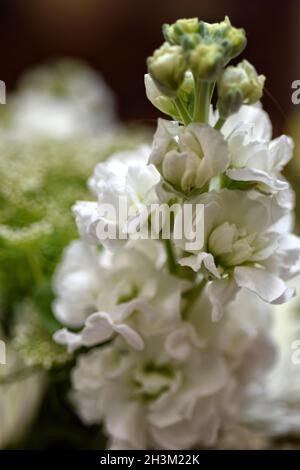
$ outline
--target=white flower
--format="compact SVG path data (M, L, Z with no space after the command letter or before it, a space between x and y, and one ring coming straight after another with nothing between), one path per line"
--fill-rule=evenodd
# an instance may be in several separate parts
M210 306L205 295L196 306L190 323L179 321L170 326L172 330L168 335L162 334L146 338L144 350L139 352L129 348L118 338L108 345L80 356L72 375L73 383L73 399L83 421L88 424L102 423L110 441L110 447L116 449L145 449L149 448L172 449L185 449L197 446L211 446L215 444L221 429L226 429L230 422L237 417L247 398L247 385L250 380L256 380L269 365L273 356L273 348L268 337L265 333L269 320L268 312L259 301L249 302L249 294L241 294L224 319L222 329L211 323L209 308L202 311L202 307ZM258 366L257 359L258 354L261 362Z
M162 333L170 328L170 324L180 318L181 296L182 291L188 287L188 283L170 275L162 269L162 257L160 253L161 244L144 240L132 243L124 250L116 251L111 257L106 259L106 268L102 253L98 255L82 242L74 242L67 251L62 264L55 278L55 289L59 297L54 303L54 311L59 319L68 326L84 326L80 332L76 333L63 329L56 332L55 337L57 342L68 345L70 351L82 346L92 346L106 341L116 334L120 334L131 346L137 349L142 349L144 344L143 338L152 334Z
M253 140L260 141L270 141L272 136L272 125L270 119L268 115L262 108L260 104L254 105L243 105L238 112L234 114L227 118L225 123L222 128L222 133L226 139L232 133L236 131L240 128L247 127L251 128L251 135ZM213 116L210 117L213 119ZM214 119L216 120L216 116Z
M89 136L94 136L112 131L115 124L114 100L111 92L100 76L88 67L81 63L76 61L64 59L55 62L49 65L43 65L28 72L23 78L18 92L9 100L10 108L11 129L15 136L23 138L34 138L38 137L61 138Z
M258 188L266 192L283 190L288 188L288 184L283 178L281 174L282 169L292 157L293 147L293 143L292 139L284 135L271 141L270 136L268 122L265 112L258 107L243 106L239 112L231 118L227 120L222 131L225 135L229 146L230 158L229 168L226 170L226 174L233 180L251 183L256 183ZM244 117L249 113L249 119Z
M156 202L157 198L154 191L154 186L159 180L159 175L154 168L146 165L150 149L145 145L133 151L116 153L106 162L97 165L93 176L89 181L90 188L97 197L97 202L80 201L76 203L73 210L76 216L76 220L81 236L89 242L100 243L99 232L104 233L109 229L112 236L102 240L105 245L111 248L124 243L130 235L128 233L128 225L131 219L138 217L141 224L145 223L148 217L147 206ZM132 211L132 218L128 217L127 209Z
M173 119L178 121L181 119L177 109L172 98L170 98L162 94L156 86L150 74L145 74L144 79L146 95L150 102L161 111L173 117ZM186 105L189 110L192 111L194 84L193 74L189 71L186 71L185 76L183 83L180 88L180 96L183 101Z
M53 304L53 309L55 314L59 321L68 326L79 327L83 325L88 315L94 312L97 308L97 298L106 290L105 283L105 262L104 255L99 253L95 247L86 244L80 241L74 241L66 249L61 263L58 267L53 282L53 289L57 297Z
M181 126L178 122L159 119L156 133L154 137L152 151L148 162L154 164L161 174L164 183L178 194L188 194L193 190L202 188L210 182L211 178L223 172L226 168L228 164L229 158L227 145L220 132L217 131L205 124L193 123L186 126Z
M209 295L214 308L213 315L214 320L219 319L222 314L224 305L233 298L239 288L244 287L255 293L264 300L271 303L282 303L293 295L293 289L286 286L285 281L294 275L299 269L300 244L298 238L287 233L280 233L272 230L272 226L285 215L285 209L279 206L275 198L262 196L257 193L224 189L219 191L212 191L197 197L196 202L204 205L204 246L200 251L180 259L180 265L191 267L194 271L203 273L209 281L208 285Z

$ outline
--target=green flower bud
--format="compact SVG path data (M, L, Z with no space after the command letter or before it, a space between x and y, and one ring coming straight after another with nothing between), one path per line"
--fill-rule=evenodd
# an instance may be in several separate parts
M225 17L224 21L219 23L215 23L211 24L205 23L205 25L207 32L207 36L209 36L211 40L217 42L224 47L224 53L225 63L240 54L245 47L247 42L244 30L233 27L228 17Z
M199 33L199 22L198 18L192 18L190 19L183 19L177 20L173 25L165 24L163 26L163 33L165 38L170 44L175 45L181 45L183 36L186 35L194 35Z
M201 80L211 81L212 80L216 80L218 77L223 64L223 60L224 56L222 47L214 42L210 44L199 44L194 50L190 52L189 59L189 65L195 77Z
M242 104L252 104L256 102L261 98L265 79L263 75L258 76L256 70L248 61L245 60L236 66L237 67L231 66L227 67L222 74L218 82L218 95L219 93L218 106L220 115L225 118L237 111Z
M178 121L181 119L177 109L174 103L174 100L164 95L159 91L150 75L151 74L145 74L145 83L146 95L150 102L157 108L164 113L170 116L174 119ZM192 73L189 71L187 71L183 82L178 92L178 95L181 99L188 111L192 112L193 107L194 89L194 81Z
M243 96L241 91L237 88L237 89L228 90L228 92L222 96L219 97L217 105L219 111L220 117L224 118L224 119L238 111L243 103Z
M245 60L238 64L237 68L239 72L243 73L243 78L241 82L242 89L244 97L244 104L253 104L260 100L263 93L263 89L265 81L265 75L258 75L254 67L246 60Z
M157 88L165 95L171 97L176 97L179 89L184 79L186 68L186 60L182 48L179 46L171 46L167 43L164 43L161 47L154 52L153 56L149 57L147 62L148 66L148 70Z
M247 41L244 30L231 27L231 28L226 35L226 40L228 41L229 45L229 51L230 59L231 59L239 55L244 49L246 45Z

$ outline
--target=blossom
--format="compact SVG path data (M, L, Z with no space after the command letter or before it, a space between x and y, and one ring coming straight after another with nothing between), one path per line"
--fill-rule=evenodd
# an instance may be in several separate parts
M271 130L268 118L263 110L259 107L247 106L243 106L238 113L227 120L222 131L225 136L228 143L230 158L230 162L226 174L231 180L256 184L257 188L265 192L273 192L286 190L289 186L281 174L284 167L292 157L293 147L293 143L290 137L283 135L270 141L270 136Z
M284 209L279 206L274 198L267 198L259 196L255 193L223 189L219 191L211 191L196 198L196 202L204 205L204 244L201 250L184 257L180 261L181 265L191 267L194 271L203 273L208 278L209 286L209 295L214 306L213 317L216 321L222 315L223 305L234 297L239 288L244 287L255 293L264 300L271 303L282 303L293 295L294 290L286 286L285 281L294 275L299 268L300 243L298 238L290 234L273 231L272 227L284 214Z
M188 283L172 276L161 269L162 258L155 242L149 241L136 242L124 250L116 251L111 257L107 257L107 264L106 268L103 253L97 255L86 243L77 241L72 244L67 250L62 264L58 269L55 281L55 288L58 296L53 305L54 313L65 325L73 327L83 327L79 334L65 329L59 330L55 333L55 340L62 344L67 344L71 351L83 345L90 346L102 343L111 338L116 334L122 335L131 346L137 349L144 349L144 337L158 332L162 332L169 328L170 323L180 318L181 292L188 287Z
M159 119L156 133L154 137L152 150L149 159L149 163L155 165L162 176L164 183L176 193L183 194L189 194L191 191L203 188L213 177L219 174L226 169L229 159L227 144L219 132L204 124L193 123L185 127L178 124L180 123Z
M133 220L137 215L142 225L148 218L147 206L157 201L154 189L154 185L159 182L159 176L154 167L145 166L150 149L145 145L132 152L120 152L112 155L108 162L97 164L94 174L89 181L90 188L97 198L97 202L80 201L76 203L73 209L79 231L82 237L88 241L97 244L101 241L111 248L123 243L128 239L128 224L130 220L127 213L130 209ZM105 238L99 236L99 232L104 233L108 227L113 236Z
M220 429L225 429L238 414L246 399L248 382L255 379L269 367L273 357L273 346L264 327L270 322L265 304L252 297L248 303L249 295L244 292L228 311L223 327L223 333L215 328L210 319L209 309L198 311L208 300L204 297L197 306L196 323L176 322L168 335L160 334L146 338L144 351L136 351L127 347L121 337L116 338L112 343L79 356L77 364L72 374L73 389L72 396L81 418L87 425L103 422L105 431L110 439L110 447L116 449L144 449L148 448L179 449L191 448L198 445L209 446L215 445ZM258 370L256 361L258 353L262 369ZM259 314L253 316L252 307L256 307ZM241 315L241 308L245 315Z

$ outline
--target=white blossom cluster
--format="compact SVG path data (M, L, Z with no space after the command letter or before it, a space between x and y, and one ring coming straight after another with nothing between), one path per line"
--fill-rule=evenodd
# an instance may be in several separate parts
M103 423L112 449L142 449L149 448L181 449L215 445L220 431L228 428L247 404L248 388L265 374L273 360L274 350L270 337L270 304L284 303L294 295L294 290L285 283L299 271L300 242L291 232L293 213L293 192L281 172L292 155L293 143L286 135L272 140L270 118L258 103L252 104L245 96L257 96L251 87L261 87L263 79L254 80L250 64L238 66L251 74L250 84L242 82L243 100L233 112L226 108L232 89L222 99L222 115L210 105L202 115L197 108L197 99L193 97L196 117L186 121L190 108L188 103L182 112L184 98L189 92L190 69L180 79L179 95L174 99L169 96L183 58L175 40L176 27L167 34L170 43L154 54L146 80L147 95L154 104L177 120L159 120L151 148L142 147L133 152L115 154L107 162L98 164L89 182L95 201L79 201L73 208L82 241L76 241L67 249L54 281L55 296L54 313L65 327L55 333L56 342L67 345L70 351L82 349L72 376L73 388L72 395L79 414L85 423ZM171 234L170 240L138 240L134 238L109 240L100 247L97 229L103 221L108 226L120 225L120 217L104 219L102 205L108 203L115 207L117 216L119 198L124 198L129 205L150 207L152 203L204 204L204 239L202 247L189 251L183 240L178 240ZM206 58L207 35L189 58L195 84L194 53ZM194 41L194 20L181 20L188 22L179 25ZM233 35L231 26L226 19L219 28ZM139 224L149 224L149 218L140 217ZM205 27L205 35L214 33L214 28ZM199 61L199 74L208 68ZM121 229L125 230L131 220L125 220ZM173 66L177 73L169 76ZM207 120L197 117L207 114Z
M64 58L35 67L27 72L21 78L17 91L9 97L6 114L0 125L0 134L6 137L10 137L14 140L52 139L81 138L87 136L91 138L100 135L104 136L116 127L115 105L112 93L101 77L86 65L78 60Z

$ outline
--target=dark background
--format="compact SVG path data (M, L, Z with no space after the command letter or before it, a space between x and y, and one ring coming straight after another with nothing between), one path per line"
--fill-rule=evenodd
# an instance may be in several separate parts
M23 70L48 58L63 56L73 56L82 58L102 73L106 80L117 96L120 117L125 120L150 122L157 116L157 112L146 99L144 92L143 79L146 57L162 43L161 26L163 22L172 22L180 17L197 17L210 22L221 21L227 13L234 25L246 28L248 39L248 46L243 55L254 64L260 73L264 73L267 77L264 105L271 114L277 134L284 129L286 117L295 106L291 103L291 82L296 79L300 79L300 59L299 55L300 37L299 29L300 19L300 0L255 0L249 1L231 0L74 0L0 0L0 57L1 69L0 78L6 82L8 90L12 90Z

